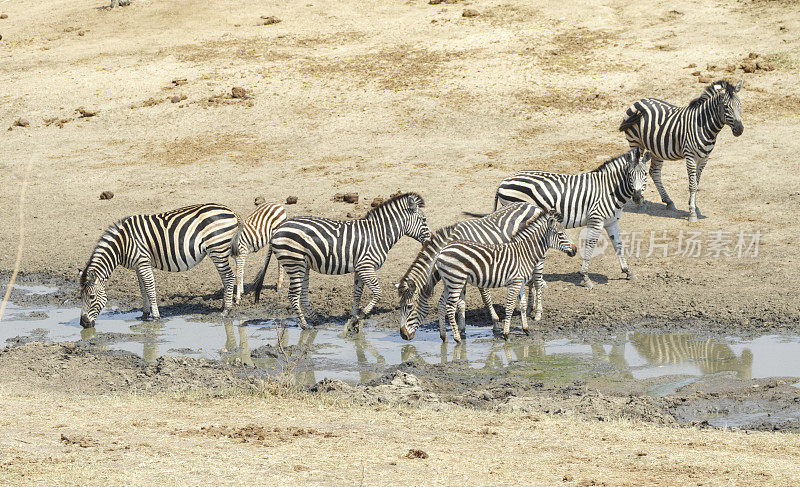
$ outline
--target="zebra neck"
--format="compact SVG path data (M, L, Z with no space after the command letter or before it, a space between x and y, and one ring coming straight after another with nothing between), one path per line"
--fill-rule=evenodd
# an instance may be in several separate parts
M696 109L697 111L695 118L705 140L706 141L714 141L724 126L724 120L721 121L717 107L720 94L710 98Z
M420 289L427 283L429 278L435 257L441 249L450 239L439 236L436 236L427 243L426 243L412 264L404 279L410 280Z
M630 200L634 193L633 188L629 181L625 165L628 164L624 161L614 161L614 164L609 164L608 170L603 172L597 173L600 178L607 177L608 181L598 181L600 188L607 184L611 187L612 191L605 193L613 198L616 204L615 206L620 207Z
M99 240L90 258L86 268L87 273L91 272L99 279L108 279L117 266L122 263L124 250L126 248L125 239L119 226L112 226Z

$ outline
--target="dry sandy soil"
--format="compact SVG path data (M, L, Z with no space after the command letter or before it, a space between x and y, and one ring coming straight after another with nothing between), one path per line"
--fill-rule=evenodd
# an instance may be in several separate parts
M706 218L691 226L686 222L687 178L682 163L668 164L663 178L681 212L666 213L651 183L647 191L648 207L625 212L622 230L643 232L643 252L629 261L640 280L623 281L615 258L607 252L592 261L593 278L600 284L592 292L577 286L579 261L552 253L548 259L544 326L600 327L645 319L661 323L691 319L727 328L795 327L800 316L797 209L800 202L800 84L800 6L788 0L546 2L542 5L485 0L432 5L423 0L401 2L317 1L134 0L130 7L107 10L99 2L17 0L0 4L8 18L0 20L0 125L3 129L0 181L0 273L6 278L13 268L21 230L25 232L21 271L28 282L54 282L75 302L75 271L83 266L102 230L118 218L212 200L247 214L256 195L278 203L293 194L300 200L288 213L341 217L364 214L372 198L402 190L422 193L432 228L457 221L463 211L489 211L498 181L516 170L537 168L567 172L587 170L628 149L617 127L627 105L649 95L684 105L704 89L697 77L745 79L741 95L745 133L737 139L724 129L704 175L698 201ZM185 400L158 394L152 397L65 395L3 382L3 463L10 446L42 457L37 466L3 466L2 474L28 472L45 481L101 482L97 472L124 475L105 464L120 457L128 469L169 476L167 462L193 484L206 474L254 476L267 471L316 482L359 482L363 465L365 484L405 475L409 481L429 482L432 463L444 484L470 474L476 481L498 483L491 475L532 475L525 480L552 485L568 472L551 468L557 456L574 467L573 479L638 484L651 478L683 485L691 481L789 483L797 453L798 437L654 429L636 424L593 423L589 439L582 420L539 418L539 422L459 411L458 415L320 406L308 411L289 399ZM679 233L690 231L762 232L758 256L741 259L647 255L650 231L665 232L675 246ZM232 427L276 420L276 426L338 431L333 439L304 439L306 452L287 442L265 458L261 445L170 434L214 424ZM188 273L156 276L162 304L184 303L192 296L204 296L209 307L220 307L218 276L209 261ZM349 309L352 280L313 275L310 300L331 316ZM396 321L396 297L389 291L419 247L404 238L379 273L385 294L380 313ZM135 306L138 289L130 271L119 271L109 283L112 301ZM95 455L57 443L57 423L96 438ZM404 451L419 444L405 439L406 430L427 437L428 461L402 460ZM499 425L484 446L459 428L482 421ZM775 70L744 73L740 66L751 51ZM354 191L366 198L357 206L332 202L333 193ZM524 456L530 472L515 467L514 456L533 451L541 454ZM19 227L20 191L25 186L24 227ZM245 87L249 99L231 99L233 86ZM136 427L139 416L155 425L164 412L164 426ZM114 442L133 447L134 455L113 452ZM403 414L411 414L409 429L397 432ZM263 26L262 15L279 17L282 22ZM247 278L254 276L260 258L252 258ZM269 293L267 307L286 304ZM106 189L116 193L112 200L97 199ZM504 467L493 453L504 446ZM477 17L462 17L465 8L477 10ZM477 293L470 293L469 307L477 308ZM79 106L97 115L80 118ZM381 435L366 434L373 421ZM332 467L336 452L347 459ZM11 126L22 116L28 127ZM319 448L317 441L343 442ZM137 482L119 475L109 481Z

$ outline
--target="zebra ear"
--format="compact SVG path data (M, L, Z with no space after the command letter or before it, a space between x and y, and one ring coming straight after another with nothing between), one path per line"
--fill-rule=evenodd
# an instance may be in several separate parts
M735 86L734 88L734 92L739 92L743 86L743 80L739 80Z

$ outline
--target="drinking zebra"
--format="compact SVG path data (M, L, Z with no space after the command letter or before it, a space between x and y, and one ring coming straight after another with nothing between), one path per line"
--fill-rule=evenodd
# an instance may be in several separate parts
M268 245L270 239L276 228L284 222L287 218L286 212L283 206L277 204L265 203L260 205L247 217L232 241L232 251L236 266L236 289L234 303L239 304L243 288L244 264L248 253L255 252ZM279 265L279 274L276 287L277 291L281 291L283 280L283 270ZM271 252L271 247L268 251L267 261L269 260ZM263 280L263 276L259 279Z
M510 332L510 322L518 297L523 331L528 332L525 305L526 298L523 287L532 277L536 266L543 260L547 249L555 248L573 257L577 251L575 244L569 239L561 222L561 216L551 210L531 219L514 235L511 242L491 245L465 241L456 241L445 246L436 257L435 267L441 277L444 288L439 304L439 329L442 340L446 342L446 322L450 323L455 341L460 343L461 337L455 314L458 302L467 283L483 288L508 287L506 303L506 314L503 321L503 337L507 339Z
M591 172L576 174L560 174L534 170L522 171L503 179L496 193L495 208L513 202L531 202L545 210L553 209L563 216L563 222L566 228L588 226L581 271L583 285L592 288L594 284L589 277L588 270L590 260L601 230L604 227L613 245L620 262L621 270L631 279L636 279L626 261L620 236L619 223L623 206L632 198L638 203L642 197L642 193L646 188L649 153L643 153L637 146L626 153L607 161Z
M297 217L288 219L274 233L270 242L272 250L290 278L289 297L292 306L297 313L301 328L308 328L303 309L312 321L318 317L318 313L312 309L308 300L309 271L312 269L320 273L337 275L355 272L352 310L353 322L367 315L382 296L375 272L383 265L389 251L402 236L407 235L423 243L431 237L425 216L421 209L425 206L422 197L415 193L406 193L392 198L372 210L363 218L349 221L342 221L318 217ZM359 314L358 309L365 284L372 293L372 299ZM256 300L260 293L263 282L263 271L256 283ZM268 265L268 258L263 268Z
M239 218L233 211L224 206L216 204L200 204L152 215L136 215L124 218L109 227L101 237L80 277L82 308L80 322L83 327L90 328L94 326L96 318L106 303L106 282L115 268L120 265L136 271L143 302L143 319L160 319L160 314L157 305L153 269L180 272L192 268L208 254L215 264L224 285L224 315L232 308L234 277L228 261L231 254L231 241L239 226Z
M482 218L463 221L437 230L424 245L397 286L401 301L401 320L400 333L405 340L412 340L421 320L429 314L429 300L440 277L434 266L436 256L445 245L456 240L465 240L488 244L506 243L530 219L539 215L542 211L538 206L528 203L516 203L505 206ZM479 288L484 303L488 308L493 324L493 329L497 331L499 319L493 307L491 297L483 288ZM462 298L458 304L460 323L464 320L465 303ZM538 299L537 320L541 318L541 299ZM541 298L540 292L536 295Z
M743 131L739 98L737 94L743 85L741 80L735 86L725 81L717 81L706 88L702 95L690 102L688 106L680 107L652 98L639 100L629 107L619 128L624 133L631 147L638 147L653 153L649 172L662 199L668 210L677 210L664 187L661 178L661 171L664 160L676 160L685 159L689 180L689 222L696 222L701 213L696 204L696 192L709 155L714 148L717 136L725 125L729 125L734 136L739 137Z

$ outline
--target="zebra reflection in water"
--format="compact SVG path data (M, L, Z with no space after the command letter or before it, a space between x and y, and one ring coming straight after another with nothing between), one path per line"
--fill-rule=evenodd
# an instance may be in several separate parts
M701 374L705 375L728 371L735 372L738 378L751 379L753 355L749 349L742 350L741 356L737 356L730 346L716 342L711 339L699 339L693 334L644 334L635 332L630 335L630 341L638 353L651 364L682 364L689 363L697 366Z

